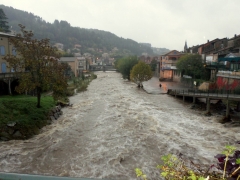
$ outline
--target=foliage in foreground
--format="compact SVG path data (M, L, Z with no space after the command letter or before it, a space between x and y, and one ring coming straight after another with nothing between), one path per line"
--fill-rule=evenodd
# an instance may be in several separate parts
M166 155L161 158L163 162L163 165L158 165L157 168L161 170L161 175L164 179L169 180L225 180L240 180L240 151L238 150L233 146L226 146L222 154L218 154L218 155L214 157L218 159L218 163L217 165L213 165L206 169L204 169L196 165L193 162L187 163L191 165L187 165L186 166L187 162L183 160L181 156L179 157L176 156L171 154ZM141 169L137 168L136 167L135 172L137 176L144 180L147 180L147 175L144 174Z
M3 133L5 129L4 128L10 123L15 123L17 124L13 127L16 129L20 129L20 133L24 135L26 138L31 136L37 133L38 130L42 127L47 124L47 115L51 108L55 106L55 103L52 96L46 96L42 98L42 108L38 108L35 106L36 102L36 98L31 96L5 96L0 98L0 104L0 136L5 136Z
M151 67L145 63L141 61L139 61L138 64L135 65L132 69L130 75L130 79L134 82L140 86L142 86L142 82L145 81L147 81L152 78L152 74Z

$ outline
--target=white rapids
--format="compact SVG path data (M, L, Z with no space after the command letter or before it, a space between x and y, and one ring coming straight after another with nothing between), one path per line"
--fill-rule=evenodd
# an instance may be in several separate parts
M114 72L97 72L98 78L91 82L86 92L80 93L70 98L70 102L74 105L63 109L63 115L56 121L50 125L43 128L41 133L28 140L14 140L6 142L0 142L0 172L11 172L29 174L35 174L59 176L80 177L129 180L136 179L134 168L141 168L150 179L159 179L159 173L156 166L161 163L160 157L166 154L171 153L176 154L181 153L187 158L198 164L213 164L215 161L214 156L222 151L225 145L232 145L240 136L239 127L226 128L221 124L216 121L216 117L205 117L195 111L189 109L186 105L167 95L159 95L147 94L145 91L137 89L135 84L122 80L120 74Z

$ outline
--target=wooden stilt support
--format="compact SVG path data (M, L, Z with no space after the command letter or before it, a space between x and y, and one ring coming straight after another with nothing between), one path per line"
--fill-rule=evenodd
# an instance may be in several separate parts
M206 100L207 105L206 103L207 106L207 110L206 114L210 114L209 115L211 114L210 109L210 99L209 96Z
M230 109L229 100L227 98L226 111L226 118L229 118L230 114Z
M9 78L8 83L9 88L8 86L9 91L9 95L12 95L11 88L11 80Z
M197 103L196 102L196 98L197 97L193 96L193 104Z
M240 102L238 102L237 105L237 112L240 112Z

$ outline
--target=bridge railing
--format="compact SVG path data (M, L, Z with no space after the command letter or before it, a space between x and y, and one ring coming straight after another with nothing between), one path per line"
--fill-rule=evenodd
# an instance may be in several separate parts
M100 180L100 179L94 178L95 179L89 178L81 178L65 177L50 176L38 175L23 174L13 173L6 173L0 172L0 180ZM105 180L108 180L106 178ZM103 180L105 179L101 179L102 180Z
M205 90L189 89L169 89L168 92L169 94L173 94L190 95L201 95L206 96L206 95L218 97L226 97L226 95L231 96L231 97L238 96L240 95L240 91L239 89L233 90L227 90L223 89L219 90L220 89L209 90Z

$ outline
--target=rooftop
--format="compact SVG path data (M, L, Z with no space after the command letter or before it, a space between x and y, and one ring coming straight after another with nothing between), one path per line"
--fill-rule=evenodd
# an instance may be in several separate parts
M65 62L74 62L76 59L76 57L62 57L61 56L60 61Z
M8 33L0 32L0 36L7 36L11 37L9 36L13 37L16 36Z

